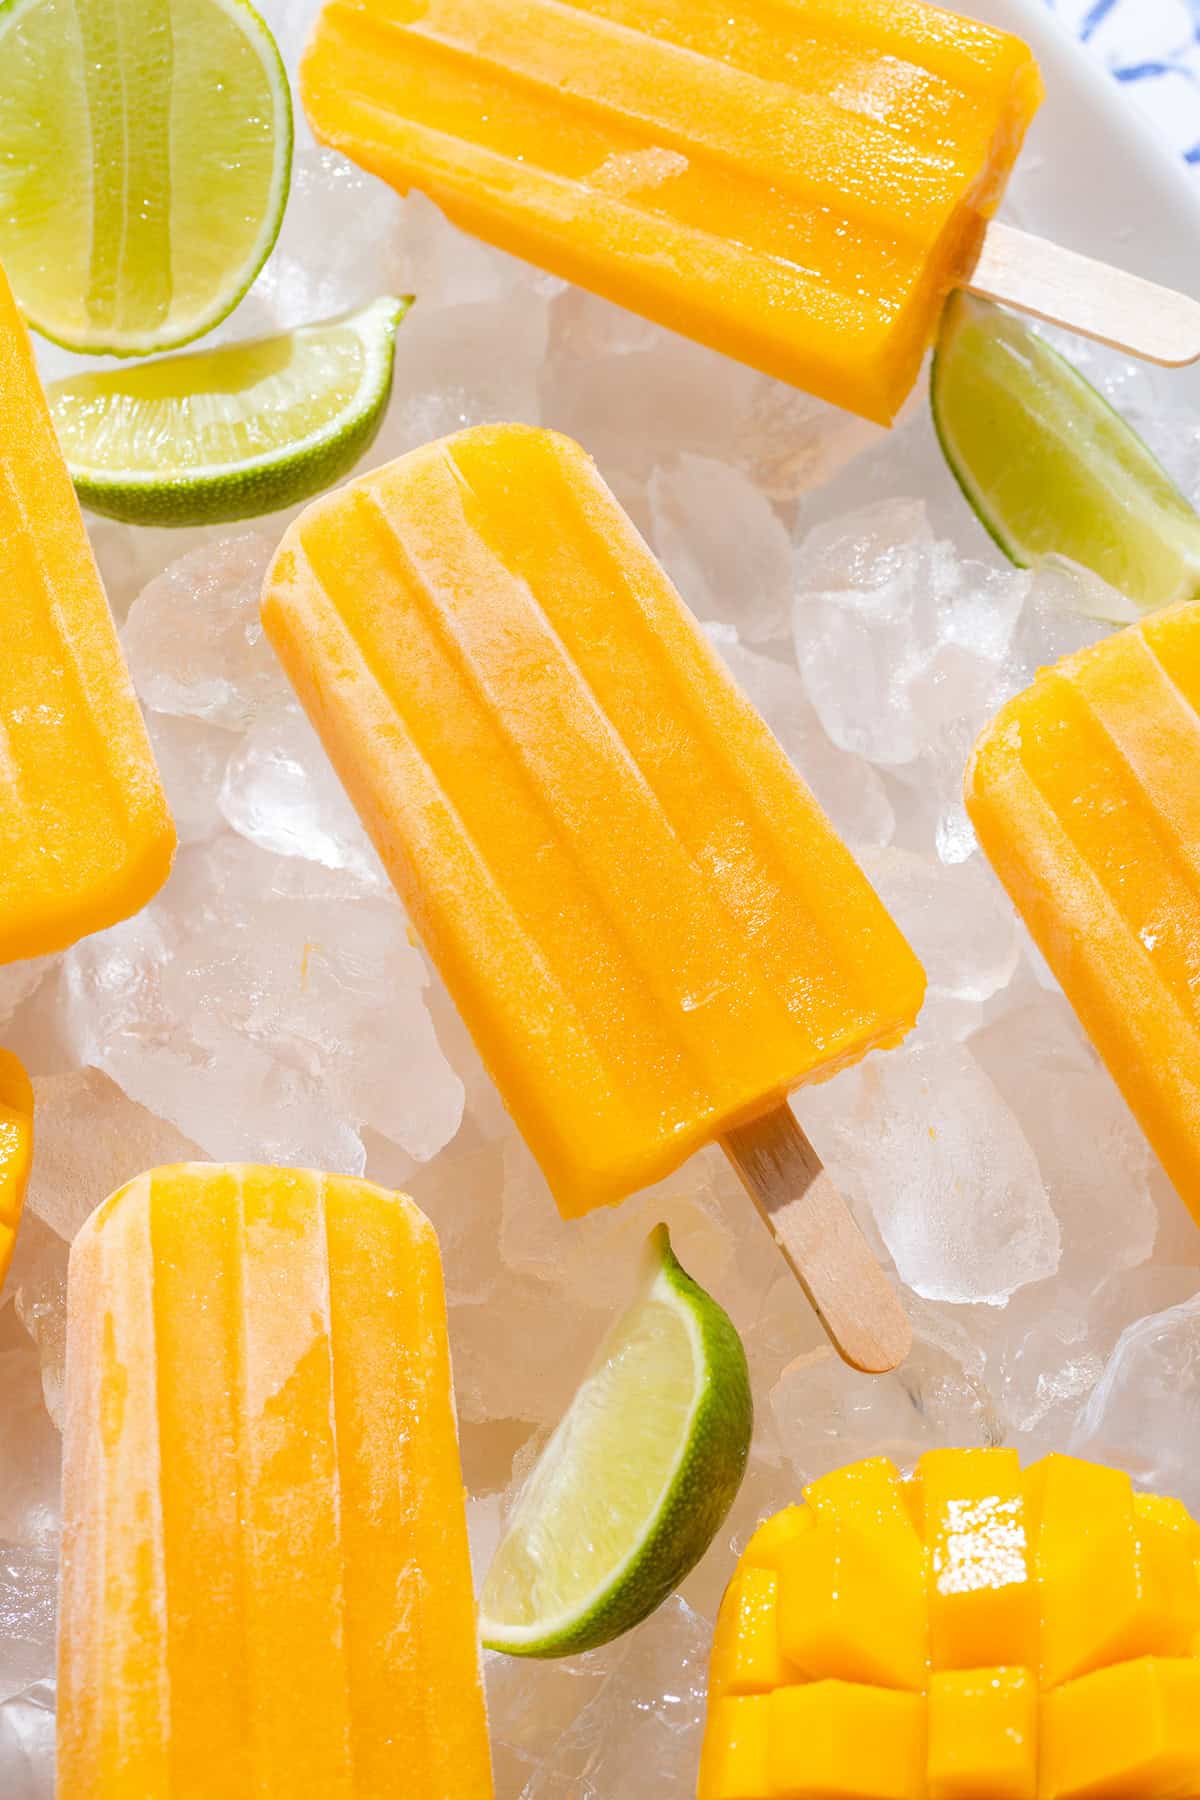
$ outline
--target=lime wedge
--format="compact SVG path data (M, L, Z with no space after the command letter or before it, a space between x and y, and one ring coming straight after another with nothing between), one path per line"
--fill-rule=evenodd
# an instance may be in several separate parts
M201 525L254 517L297 503L338 480L351 469L378 432L391 387L396 329L411 302L381 297L355 313L278 336L58 381L47 388L51 412L81 502L92 510L133 524Z
M74 351L133 355L175 347L206 332L228 313L251 284L276 239L286 203L291 167L292 115L287 78L271 33L245 0L0 0L0 254L19 302L33 328Z
M1055 553L1094 571L1146 610L1200 594L1200 518L1143 442L1101 396L1045 339L1011 313L958 291L946 305L934 358L931 393L934 423L947 460L968 502L1003 551L1018 565L1029 566Z
M613 1329L521 1491L482 1589L481 1633L487 1647L517 1655L551 1657L582 1651L610 1641L651 1614L706 1551L739 1491L754 1422L748 1370L740 1339L727 1315L683 1270L671 1252L666 1226L659 1226L650 1239L640 1293Z

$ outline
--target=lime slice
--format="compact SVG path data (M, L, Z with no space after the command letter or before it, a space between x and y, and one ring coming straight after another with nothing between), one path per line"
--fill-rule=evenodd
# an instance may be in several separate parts
M245 0L0 0L0 257L27 318L37 331L75 351L132 355L175 347L208 331L230 311L251 284L276 239L286 202L291 167L292 115L287 78L271 33Z
M487 1647L517 1655L551 1657L582 1651L610 1641L651 1614L706 1551L739 1491L754 1422L748 1370L740 1339L725 1312L680 1268L663 1225L648 1240L646 1272L638 1296L611 1332L521 1491L483 1587L480 1632Z
M1014 316L989 303L958 292L947 303L935 354L931 390L934 422L945 456L969 503L1002 550L1018 565L1030 566L1052 553L1091 569L1140 606L1148 609L1200 594L1200 518L1145 445L1097 391L1042 337Z
M378 432L391 387L396 329L411 302L381 297L355 313L274 337L58 381L47 392L58 435L81 501L92 510L134 524L201 525L259 516L307 498L347 474Z

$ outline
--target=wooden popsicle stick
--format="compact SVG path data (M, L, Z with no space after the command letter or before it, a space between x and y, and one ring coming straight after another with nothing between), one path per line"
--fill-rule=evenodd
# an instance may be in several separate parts
M987 227L977 259L969 275L957 283L972 293L997 301L1149 361L1174 368L1200 360L1200 302L1178 292L1031 235L1002 222L993 220Z
M885 1373L902 1364L912 1345L911 1325L897 1297L843 1200L786 1102L769 1113L725 1133L720 1143L844 1361L866 1373Z

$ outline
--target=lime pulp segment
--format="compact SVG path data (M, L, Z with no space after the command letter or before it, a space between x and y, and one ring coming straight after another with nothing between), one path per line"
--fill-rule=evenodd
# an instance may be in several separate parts
M1149 609L1200 594L1200 518L1141 439L1086 380L1039 332L992 304L959 292L947 302L935 353L931 389L934 422L948 462L968 502L1005 554L1016 564L1029 567L1052 553L1091 569L1141 607Z
M58 435L81 501L94 511L132 523L179 525L208 524L262 515L305 499L348 473L378 431L391 387L396 330L410 302L384 296L350 315L269 338L76 377L50 384L48 396Z
M286 203L291 168L292 116L288 80L271 33L245 0L0 0L0 255L25 316L38 331L75 351L132 355L177 346L207 331L229 312L250 285L274 243Z
M484 1586L481 1603L484 1643L513 1654L550 1657L594 1647L619 1635L653 1611L704 1554L736 1495L748 1452L753 1417L748 1372L740 1339L723 1310L678 1266L662 1226L651 1240L647 1278L639 1295L612 1331L522 1490Z

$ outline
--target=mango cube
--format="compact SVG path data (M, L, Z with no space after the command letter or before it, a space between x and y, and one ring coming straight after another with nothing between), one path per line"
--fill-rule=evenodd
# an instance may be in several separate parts
M1026 1669L984 1668L966 1671L938 1671L932 1675L929 1693L929 1734L927 1764L927 1792L930 1800L1037 1800L1038 1686L1035 1674Z
M777 1571L780 1553L784 1545L802 1532L812 1528L814 1520L811 1510L805 1505L791 1505L759 1524L749 1540L740 1560L740 1567L760 1567Z
M772 1797L820 1795L823 1800L919 1800L923 1790L925 1719L921 1696L831 1680L780 1689L769 1698L768 1792Z
M725 1593L718 1617L710 1666L710 1694L727 1693L739 1696L770 1692L796 1676L788 1673L780 1648L776 1605L777 1575L773 1570L743 1565Z
M780 1647L788 1663L811 1681L833 1678L887 1688L921 1690L927 1662L925 1633L926 1605L919 1548L912 1532L912 1557L885 1554L868 1533L834 1519L819 1521L816 1529L797 1536L780 1554L777 1603Z
M1018 1456L1011 1450L933 1451L921 1460L929 1583L929 1629L932 1664L937 1669L968 1669L992 1665L1036 1666L1038 1627L1036 1597Z
M1177 1499L1134 1493L1126 1474L1063 1456L1049 1456L1023 1473L1009 1450L947 1450L928 1453L908 1479L881 1457L843 1468L809 1485L804 1500L757 1527L725 1597L713 1646L709 1719L701 1765L699 1800L1200 1800L1200 1527Z
M1041 1796L1048 1800L1187 1800L1200 1793L1200 1660L1145 1658L1104 1668L1058 1688L1043 1699Z

